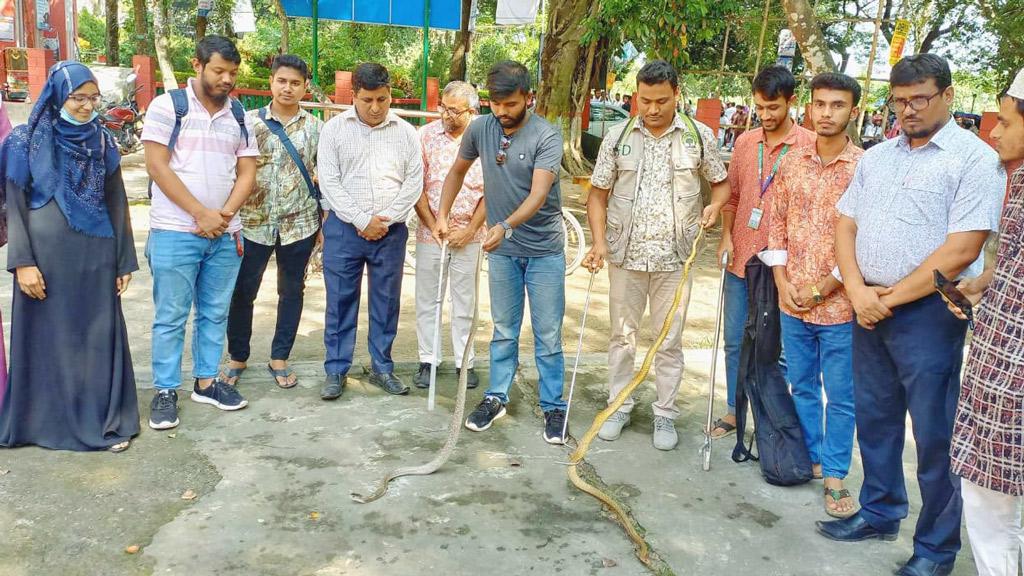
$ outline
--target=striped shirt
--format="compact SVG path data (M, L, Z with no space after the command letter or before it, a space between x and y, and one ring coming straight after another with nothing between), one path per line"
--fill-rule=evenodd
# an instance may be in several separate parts
M389 225L407 220L423 189L423 160L419 138L415 128L391 112L380 125L371 127L362 122L353 108L329 120L321 131L318 149L318 171L323 200L323 209L333 211L337 217L361 230L366 229L373 215L387 217Z
M951 120L924 145L911 150L906 135L877 144L864 153L849 187L837 205L838 212L857 222L856 259L865 282L872 285L893 286L920 266L924 260L944 244L949 234L974 231L996 231L998 227L1006 175L994 150L987 144ZM983 271L983 257L964 270L963 277L976 277Z
M224 107L211 116L198 99L192 87L194 79L190 79L185 87L189 104L188 112L181 120L179 136L170 158L170 167L195 199L208 208L219 210L224 206L235 183L237 158L259 156L252 122L248 117L245 121L249 137L247 142L242 142L240 126L232 113L230 101L226 101ZM190 214L170 200L154 181L152 188L153 195L150 216L150 228L191 233L196 227L196 222ZM175 115L170 94L163 94L153 100L146 114L141 139L168 146L175 123ZM227 230L232 233L241 230L241 221L236 213Z

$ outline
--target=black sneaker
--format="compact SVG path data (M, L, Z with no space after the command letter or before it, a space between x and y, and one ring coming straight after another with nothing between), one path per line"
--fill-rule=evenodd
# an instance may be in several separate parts
M149 425L152 429L159 430L171 429L179 425L177 402L177 394L175 390L160 390L154 396L151 402L151 414L149 420Z
M545 413L545 420L544 437L545 441L551 444L565 444L566 438L568 431L566 424L566 412L560 409L554 409ZM563 427L565 431L563 436Z
M425 389L429 388L430 372L432 366L430 363L420 362L417 374L415 375L413 380L416 387L420 389Z
M479 432L486 430L491 426L494 421L504 416L506 413L505 407L498 398L491 396L485 396L484 398L466 420L465 425L468 429Z
M479 385L479 378L476 374L473 368L469 368L467 378L467 389L476 389ZM460 369L457 373L460 379L462 370Z
M191 396L192 400L199 403L210 404L222 410L231 411L238 410L246 407L248 403L237 390L235 387L219 380L215 379L211 385L204 390L199 387L197 378L194 384L194 389Z

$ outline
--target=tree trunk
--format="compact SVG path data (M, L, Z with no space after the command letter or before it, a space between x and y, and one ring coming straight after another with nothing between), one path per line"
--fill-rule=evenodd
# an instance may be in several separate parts
M809 71L813 74L836 71L836 66L814 12L814 5L808 0L782 0L788 24L800 48L801 54Z
M119 4L118 0L105 0L106 22L106 28L105 32L106 40L106 60L108 66L119 66L119 35L120 29L118 20L119 14Z
M196 15L195 34L195 39L197 43L203 39L206 33L207 26L208 22L208 17L204 16Z
M167 5L169 0L158 0L156 8L153 12L153 20L155 40L155 49L165 92L177 88L177 83L174 74L173 65L169 55L169 33L168 26L169 18Z
M274 5L279 19L281 31L280 48L280 52L284 54L289 52L289 22L281 0L274 0Z
M465 80L467 72L467 60L471 42L471 34L469 29L473 0L462 0L460 30L457 32L449 70L449 81L456 80Z
M150 47L148 42L147 27L147 16L145 0L133 0L134 25L136 37L136 54L143 55L150 53Z
M585 46L579 42L585 31L582 23L589 14L597 10L599 3L591 0L553 0L549 5L545 41L541 60L542 66L541 81L537 97L537 112L561 128L564 149L563 168L573 176L586 174L590 169L590 163L583 157L581 144L582 126L582 115L589 93L596 50L596 41Z

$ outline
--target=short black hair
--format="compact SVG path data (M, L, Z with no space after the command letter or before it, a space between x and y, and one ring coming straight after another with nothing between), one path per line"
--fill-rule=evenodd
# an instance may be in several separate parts
M353 92L356 93L363 89L370 90L376 90L382 87L391 87L390 76L388 70L382 65L375 63L364 63L357 66L353 72L352 79Z
M642 83L651 86L667 82L670 84L673 89L678 88L678 73L671 64L664 60L654 60L645 64L638 73L636 78L637 84Z
M753 92L761 94L761 96L769 100L775 100L781 97L787 100L791 99L795 92L796 86L796 81L791 71L783 66L774 65L766 68L759 72L753 82Z
M627 94L623 96L624 101L626 99L632 99L632 95L631 94Z
M494 64L488 73L486 84L488 90L492 98L503 99L511 96L518 91L528 95L530 88L530 72L523 64L515 61L507 60Z
M271 73L272 77L282 67L292 68L301 74L305 78L309 79L309 68L306 62L301 58L292 54L282 54L274 57L271 66Z
M815 90L820 89L829 89L849 92L853 97L853 106L856 107L860 104L862 89L859 83L853 78L845 74L828 72L816 75L811 82L811 88L812 98Z
M925 82L930 78L934 79L937 89L944 90L952 85L951 71L947 60L943 57L935 54L927 53L908 56L901 59L892 69L890 75L890 86L910 86Z
M212 59L213 55L218 54L225 60L237 64L241 64L241 56L237 48L231 40L226 37L217 35L210 35L205 37L197 43L196 50L196 57L199 61L201 65L205 66Z
M1024 118L1024 100L1011 95L1004 91L999 97L1000 102L1004 98L1010 98L1014 101L1016 108L1017 112Z

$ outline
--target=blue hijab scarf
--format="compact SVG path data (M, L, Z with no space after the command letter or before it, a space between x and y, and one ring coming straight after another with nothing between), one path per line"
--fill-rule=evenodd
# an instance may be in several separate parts
M4 142L0 158L0 172L3 176L2 182L9 182L28 192L30 209L39 209L54 198L71 228L87 236L113 238L114 234L105 199L105 178L119 169L120 155L113 139L101 125L98 118L81 125L75 125L61 118L60 113L70 94L88 82L98 82L88 67L77 62L63 61L51 67L47 82L38 98L27 123L16 128Z

